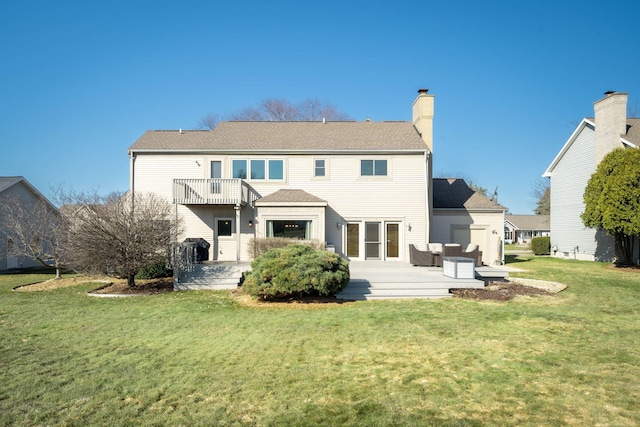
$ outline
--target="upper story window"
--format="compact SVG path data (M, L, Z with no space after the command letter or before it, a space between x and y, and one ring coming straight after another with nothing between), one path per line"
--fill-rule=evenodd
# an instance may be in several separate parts
M280 159L272 159L268 161L269 180L284 180L284 161Z
M212 161L210 162L211 170L211 178L215 179L219 179L222 178L222 162L220 161Z
M387 176L387 160L361 160L361 176Z
M264 180L266 177L265 172L266 174L265 160L250 160L251 169L251 173L250 175L252 180Z
M236 178L247 179L247 175L252 180L284 180L284 160L280 159L271 159L267 160L261 159L234 159L232 162L232 178Z
M314 176L317 177L325 177L326 175L326 161L323 159L315 159L314 162Z
M246 179L247 177L247 160L233 160L232 163L232 178L237 178Z

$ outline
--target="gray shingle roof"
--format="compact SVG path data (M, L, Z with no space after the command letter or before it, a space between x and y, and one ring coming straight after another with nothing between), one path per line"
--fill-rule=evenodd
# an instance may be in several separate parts
M281 189L256 201L256 204L260 205L273 203L278 204L290 203L297 204L320 204L327 205L326 201L311 194L303 190L297 189Z
M627 134L623 136L624 138L638 146L640 146L640 118L635 118L631 119L627 119Z
M427 147L412 124L407 122L230 122L222 122L212 131L193 130L187 131L174 131L164 130L146 131L129 149L133 151L175 150L180 151L317 151L350 150L397 151L426 151Z
M435 178L433 181L433 207L436 209L490 209L507 211L505 207L481 194L473 191L463 179L447 178Z
M621 137L638 146L640 146L640 118L627 118L627 130L626 134L621 135ZM595 119L591 117L585 118L595 124Z
M515 226L518 230L535 230L546 231L550 230L550 215L505 215L505 220L508 221Z

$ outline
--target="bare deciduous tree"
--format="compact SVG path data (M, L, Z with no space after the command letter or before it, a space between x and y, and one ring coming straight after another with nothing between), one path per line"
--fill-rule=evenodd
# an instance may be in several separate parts
M279 98L268 98L261 101L258 106L247 107L229 115L229 120L256 121L319 121L323 119L334 121L340 121L351 120L350 116L338 110L334 105L320 101L312 98L306 99L297 104L292 103L285 99ZM199 121L199 127L207 129L213 129L219 121L217 115L210 114L202 117Z
M0 204L0 230L12 243L13 255L22 256L29 258L39 263L44 267L54 267L56 271L56 278L61 278L61 270L66 263L64 248L66 243L68 227L67 222L54 205L47 200L42 198L35 199L20 197L16 194L5 196Z
M537 215L550 215L550 188L548 179L540 178L534 184L533 192L533 196L537 200L536 205L534 212Z
M172 205L162 198L153 194L135 194L133 199L131 193L123 195L115 194L105 197L94 196L91 200L85 200L74 213L69 235L68 251L71 266L79 271L114 275L125 278L129 286L135 286L135 275L144 267L166 258L168 249L173 237L180 233L181 222L172 215Z
M199 119L198 123L198 127L201 129L207 129L212 130L216 127L220 120L218 115L216 114L207 114Z

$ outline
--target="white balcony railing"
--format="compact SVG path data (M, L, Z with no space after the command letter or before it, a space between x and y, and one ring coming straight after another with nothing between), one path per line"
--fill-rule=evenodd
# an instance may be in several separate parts
M242 179L174 179L173 184L173 195L174 203L183 204L211 204L234 205L245 205L249 200L249 189L242 181Z

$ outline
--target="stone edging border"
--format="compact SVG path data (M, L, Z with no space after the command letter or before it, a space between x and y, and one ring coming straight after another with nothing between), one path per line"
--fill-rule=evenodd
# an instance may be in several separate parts
M107 294L97 293L95 292L106 288L114 284L110 281L103 280L98 282L106 283L104 285L91 291L86 294L91 297L106 298L120 298L135 297L148 296L152 293L146 293L124 294Z

